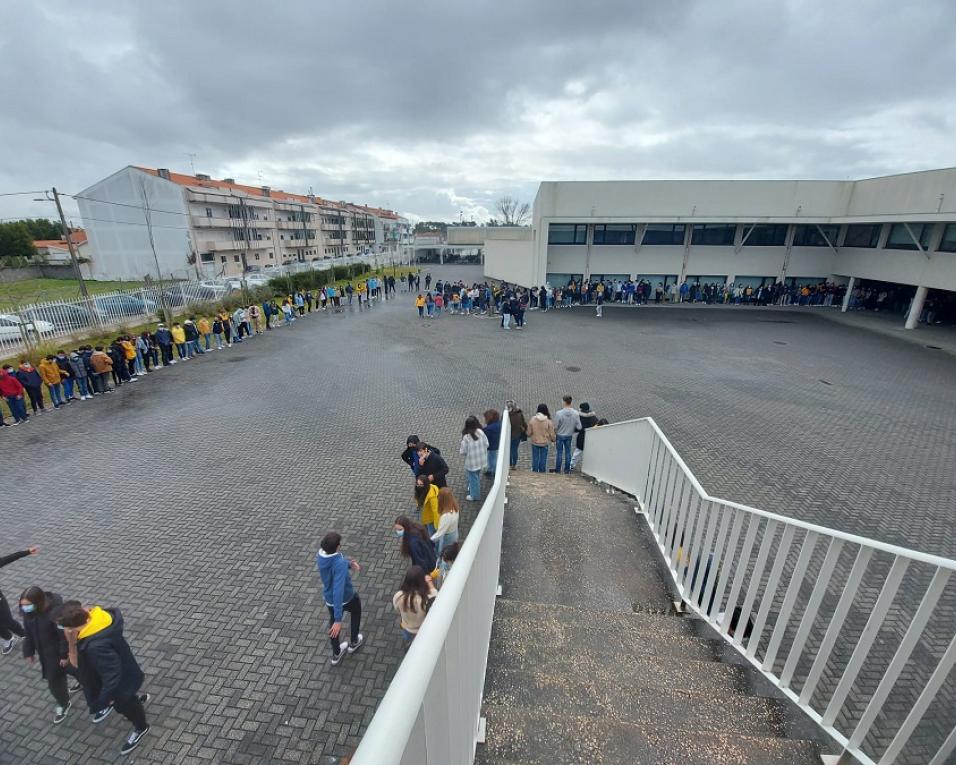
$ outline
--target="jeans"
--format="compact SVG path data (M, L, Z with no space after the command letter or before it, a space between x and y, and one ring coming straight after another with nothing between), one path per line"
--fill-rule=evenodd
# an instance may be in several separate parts
M201 348L199 339L193 340L188 342L189 350L191 355L199 355L204 354L205 351Z
M501 327L508 329L510 328L511 315L507 313L503 313L501 321Z
M136 356L134 360L134 370L137 375L145 374L146 370L146 366L144 362L142 351L136 350Z
M557 436L556 445L556 454L555 471L562 471L562 456L564 464L563 472L570 473L572 446L572 442L573 436Z
M80 396L83 397L88 396L90 392L89 391L87 383L87 379L83 377L76 378L76 383L79 388Z
M64 403L61 384L48 384L48 388L54 407L58 407Z
M519 454L519 449L521 442L521 437L517 438L512 438L510 441L510 466L514 467L516 466Z
M496 465L498 457L498 450L493 450L489 449L487 453L487 471L493 475L495 474L496 470Z
M481 472L480 470L468 470L466 471L468 483L468 493L470 498L476 500L480 498L481 488L480 476Z
M350 613L350 641L353 645L358 642L361 622L361 602L358 593L355 593L352 599L343 605L343 611ZM340 648L339 644L342 638L341 631L339 637L330 639L333 655L338 656L340 652ZM334 608L328 605L329 617L329 628L334 624Z
M66 399L73 399L74 382L74 378L70 377L63 381L64 390L64 394Z
M223 337L222 333L216 333L214 334L217 345L217 349L221 350L224 348L223 341Z
M163 366L168 366L173 359L172 348L172 344L164 344L160 346L162 357Z
M203 337L205 345L205 351L211 350L211 333L204 333Z
M532 471L542 473L547 472L548 449L547 445L540 446L538 445L532 444Z
M436 556L440 557L441 553L443 549L458 541L459 537L459 533L456 529L456 531L445 534L438 538L436 545Z
M104 372L97 375L98 378L99 390L100 393L104 393L111 390L110 381L110 372Z
M176 349L180 360L188 358L187 345L184 341L183 343L176 343Z

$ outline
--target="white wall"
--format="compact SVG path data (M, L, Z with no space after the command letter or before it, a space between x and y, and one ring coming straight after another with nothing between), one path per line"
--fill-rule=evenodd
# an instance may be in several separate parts
M186 260L192 250L188 233L189 221L182 187L131 167L127 167L79 193L77 201L93 254L91 272L94 279L141 279L148 274L153 278L157 276L155 262L149 240L144 211L144 185L150 208L156 252L164 276L186 277L196 273Z
M488 228L486 232L484 247L484 275L488 277L527 287L535 286L544 282L537 279L533 267L533 234L530 228L502 228L498 229Z

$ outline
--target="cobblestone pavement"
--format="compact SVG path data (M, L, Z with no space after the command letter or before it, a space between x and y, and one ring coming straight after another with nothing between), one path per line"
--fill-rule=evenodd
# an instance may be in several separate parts
M466 494L456 447L463 416L514 396L527 411L568 391L612 420L652 414L711 493L938 553L956 555L953 530L956 358L820 318L770 312L608 311L600 321L586 309L530 315L525 331L499 331L495 320L450 316L420 322L406 293L398 300L368 312L314 315L232 349L157 372L119 392L3 431L3 553L40 543L42 555L19 561L0 572L8 599L30 584L124 610L129 639L147 673L152 730L132 759L138 762L331 763L355 746L401 657L400 640L389 602L403 567L389 529L395 515L410 508L410 474L397 457L408 433L419 433L448 452L456 494ZM37 674L13 654L0 661L0 763L96 763L112 759L129 728L117 714L94 727L77 704L66 723L52 727L52 702ZM318 540L331 527L343 531L345 551L366 565L356 584L364 602L366 646L337 667L329 667L321 589L312 563ZM431 273L476 278L478 269L435 268Z

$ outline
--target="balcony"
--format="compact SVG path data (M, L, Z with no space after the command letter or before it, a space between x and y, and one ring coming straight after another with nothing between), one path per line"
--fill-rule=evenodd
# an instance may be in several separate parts
M263 239L263 240L244 241L232 240L208 240L200 243L202 251L211 252L227 252L260 250L267 248L271 249L274 243L270 240Z
M191 218L191 223L194 228L201 229L240 229L244 227L252 229L272 229L276 221L257 219L251 219L243 220L238 218L218 217L211 217L199 215L193 215Z

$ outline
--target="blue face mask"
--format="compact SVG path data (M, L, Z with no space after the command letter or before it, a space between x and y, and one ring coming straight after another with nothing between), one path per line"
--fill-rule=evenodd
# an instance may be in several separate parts
M398 538L402 538L404 534L404 530L402 529L398 529L393 531L395 537Z
M20 606L22 613L32 613L36 610L36 605L32 603L23 604Z

